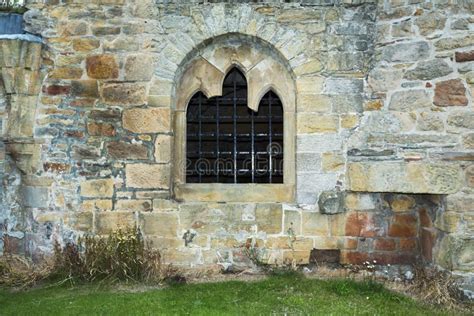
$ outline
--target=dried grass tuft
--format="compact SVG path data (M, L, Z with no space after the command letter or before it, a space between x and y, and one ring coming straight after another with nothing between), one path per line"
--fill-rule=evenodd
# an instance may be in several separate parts
M13 287L20 289L33 286L39 282L48 278L53 268L51 262L46 261L40 264L35 264L30 260L21 256L9 254L6 254L0 258L0 286Z

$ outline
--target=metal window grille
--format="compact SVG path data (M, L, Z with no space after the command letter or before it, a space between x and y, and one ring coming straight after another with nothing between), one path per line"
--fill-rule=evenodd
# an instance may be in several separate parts
M247 107L247 85L245 76L235 67L229 72L224 81L222 96L214 97L209 99L201 92L196 93L189 102L187 110L186 183L283 183L283 109L281 101L276 94L270 91L260 101L258 113L253 111Z

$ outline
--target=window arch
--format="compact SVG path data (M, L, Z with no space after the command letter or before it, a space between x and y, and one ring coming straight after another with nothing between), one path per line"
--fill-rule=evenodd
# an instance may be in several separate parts
M234 66L225 77L222 88L222 95L214 97L208 99L202 92L195 93L188 103L186 114L186 183L283 183L284 174L283 107L279 97L272 91L267 92L260 101L257 112L248 107L248 100L247 81L244 74Z

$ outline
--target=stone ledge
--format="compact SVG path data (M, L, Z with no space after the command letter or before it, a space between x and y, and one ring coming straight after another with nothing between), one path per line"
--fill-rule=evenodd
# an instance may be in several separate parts
M461 168L455 165L437 163L403 162L375 162L361 162L349 163L347 171L349 190L363 192L383 192L406 193L445 194L449 194L458 192L464 183Z

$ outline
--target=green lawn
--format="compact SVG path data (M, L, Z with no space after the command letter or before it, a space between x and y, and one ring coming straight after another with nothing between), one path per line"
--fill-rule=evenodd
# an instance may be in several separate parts
M0 290L0 315L177 315L309 315L443 315L448 314L437 308L424 306L408 298L389 292L379 285L371 283L361 283L345 280L336 280L326 281L307 279L297 275L286 275L284 276L273 276L261 281L251 282L234 281L215 283L176 285L163 289L152 290L144 292L132 292L116 291L89 285L35 289L27 292L11 293L5 290Z

